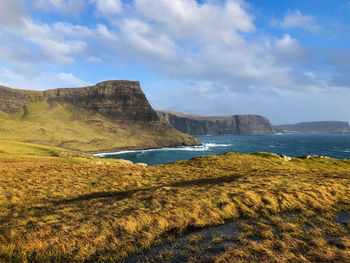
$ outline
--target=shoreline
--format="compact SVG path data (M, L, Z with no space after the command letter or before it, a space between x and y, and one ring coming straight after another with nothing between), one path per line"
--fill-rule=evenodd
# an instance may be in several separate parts
M206 146L210 147L208 148L214 147L231 146L226 144L230 142L220 141L212 144L219 144L217 145L209 145L213 143L205 140L199 145L175 145L163 147L122 147L114 149L110 149L98 151L89 153L97 157L102 158L109 158L109 156L127 154L132 153L136 153L144 151L162 151L160 150L171 151L177 150L181 151L183 150L192 151L205 151ZM350 150L348 148L343 150L333 150L337 153L332 153L328 151L324 152L325 151L317 152L313 151L309 152L305 151L302 151L297 154L295 153L293 154L287 151L283 152L278 151L277 154L284 154L296 158L309 155L328 156L326 157L341 159L349 159L348 155L337 156L339 152L347 152ZM275 133L270 136L282 136L284 135L288 136L298 135L296 134L280 133ZM261 152L261 149L250 149L251 151L247 152L245 151L241 153L250 153ZM242 152L238 150L227 149L227 152ZM262 151L265 152L271 152L275 153L275 151L270 151L273 150L269 148ZM343 134L321 134L326 136L336 135L340 136ZM309 134L314 136L320 135L318 134ZM309 135L307 134L298 134L299 135ZM342 136L347 136L346 134Z
M204 145L202 144L200 145L195 145L177 146L162 147L154 148L148 148L129 150L125 150L112 152L108 152L90 153L97 157L112 155L116 155L128 153L132 153L136 152L157 150L170 149L179 149L189 147L204 147Z
M93 151L85 152L93 155L112 154L117 154L123 152L130 152L148 150L155 150L171 148L193 147L196 147L203 146L202 142L201 144L185 145L173 145L157 147L124 147L109 149L98 151Z

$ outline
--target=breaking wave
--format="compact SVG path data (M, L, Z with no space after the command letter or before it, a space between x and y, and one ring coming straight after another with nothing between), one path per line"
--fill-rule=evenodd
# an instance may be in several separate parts
M140 150L120 151L119 152L103 153L95 154L95 156L100 157L105 157L131 153L142 154L147 152L166 151L199 151L197 152L203 151L207 151L211 148L220 147L228 147L233 145L231 144L225 144L207 143L202 144L204 145L198 146L188 146L164 148L154 149Z

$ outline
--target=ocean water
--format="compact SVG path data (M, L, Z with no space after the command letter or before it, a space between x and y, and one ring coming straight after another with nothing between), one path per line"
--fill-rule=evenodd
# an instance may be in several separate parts
M140 162L152 165L165 164L180 160L187 160L197 156L219 154L230 152L248 153L257 152L270 152L295 157L306 155L322 155L341 159L350 158L350 135L323 135L301 134L276 134L274 135L222 135L196 136L203 144L203 146L157 149L100 154L96 156L103 158L112 158L129 160L135 163Z

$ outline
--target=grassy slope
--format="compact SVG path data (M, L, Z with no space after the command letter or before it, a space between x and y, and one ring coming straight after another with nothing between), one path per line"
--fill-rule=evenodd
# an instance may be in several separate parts
M2 156L6 155L10 157L15 156L21 156L19 157L28 156L59 156L61 152L67 152L68 150L63 149L55 147L49 147L35 144L18 142L14 141L8 141L0 140L0 154L2 154Z
M161 146L168 146L179 142L179 138L188 143L194 143L194 139L190 136L180 133L175 130L170 130L163 133L155 131L141 125L120 124L114 123L107 119L99 115L90 115L86 112L79 110L79 112L71 108L60 105L50 105L44 101L39 102L34 102L27 105L27 113L22 110L14 114L6 114L0 110L0 139L15 140L29 142L52 146L57 146L73 150L97 152L112 150L147 148L153 148Z
M141 249L162 241L172 239L174 235L190 229L223 223L235 219L247 220L241 224L242 233L237 237L237 244L220 256L209 260L223 262L235 260L239 262L265 262L303 261L346 262L350 255L350 225L337 223L334 219L339 211L350 211L350 160L318 159L293 159L290 163L270 154L226 154L218 156L208 156L161 166L149 167L119 163L114 161L65 157L27 158L11 158L8 153L0 153L0 261L13 262L30 260L43 261L120 260ZM289 213L298 214L294 219L284 220L283 216ZM304 224L312 224L312 230L305 231ZM257 242L249 238L259 236L263 241ZM171 259L171 250L166 257Z

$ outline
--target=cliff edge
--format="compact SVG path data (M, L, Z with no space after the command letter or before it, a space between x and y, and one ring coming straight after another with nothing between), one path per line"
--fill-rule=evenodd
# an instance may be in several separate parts
M193 115L169 111L157 111L157 113L163 120L167 122L176 129L181 132L193 135L209 135L232 134L273 134L275 131L269 120L263 116L255 115L240 115L220 116L206 117L197 115Z

